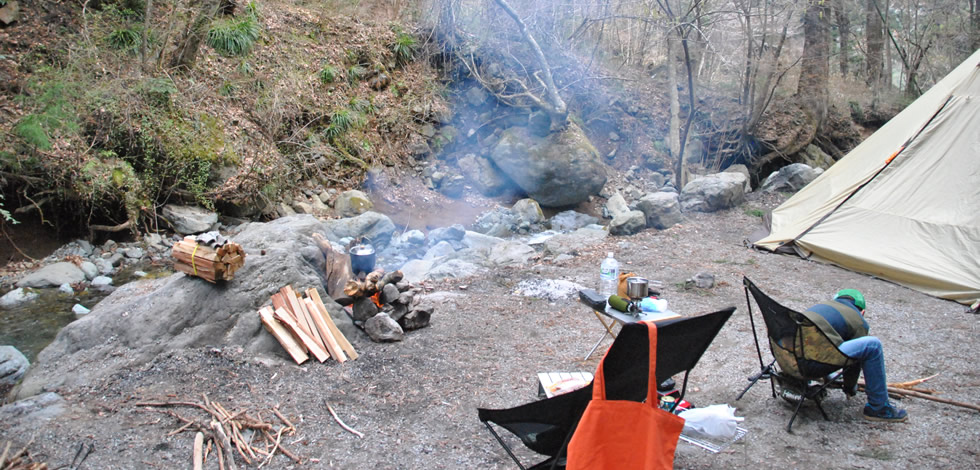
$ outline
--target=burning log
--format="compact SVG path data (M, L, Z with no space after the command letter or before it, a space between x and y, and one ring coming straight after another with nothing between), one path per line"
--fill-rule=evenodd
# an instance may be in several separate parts
M244 265L246 255L241 246L233 242L229 242L216 246L210 246L200 238L204 236L194 237L188 236L174 244L172 250L172 255L175 259L174 266L177 270L213 283L220 280L225 281L232 280L236 271Z
M383 289L385 285L398 283L405 275L400 271L395 271L385 274L382 269L377 269L367 275L363 281L352 279L348 280L344 288L344 294L355 301L359 298L366 297L371 297L377 294Z

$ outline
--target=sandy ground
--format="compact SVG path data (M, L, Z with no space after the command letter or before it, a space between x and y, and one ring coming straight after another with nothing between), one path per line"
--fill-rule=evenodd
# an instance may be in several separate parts
M980 374L974 362L980 319L958 304L933 298L896 285L835 267L747 249L742 242L759 221L747 211L775 206L778 200L753 196L745 206L718 214L689 214L684 224L665 231L648 230L631 237L611 237L602 245L582 248L574 259L560 263L544 260L525 268L493 271L465 280L435 283L436 290L450 293L433 316L431 326L408 334L404 342L378 345L364 338L351 338L361 355L355 362L293 365L285 358L248 358L234 347L178 350L84 388L58 390L69 404L67 412L49 421L17 419L0 427L0 441L23 445L32 439L31 455L53 467L69 464L79 444L95 445L82 469L190 468L194 434L189 431L175 433L183 423L166 410L205 423L207 414L192 407L161 408L136 405L143 401L218 401L231 412L243 411L281 427L271 408L276 407L295 425L295 433L283 435L280 444L304 461L301 465L278 453L264 468L412 469L517 468L476 417L476 407L512 407L536 399L537 371L594 371L600 356L582 360L603 330L587 308L573 298L551 301L513 295L520 280L563 279L594 288L601 257L613 250L626 269L667 283L665 295L674 311L690 316L732 305L739 307L692 373L687 398L697 406L724 403L735 405L749 434L718 455L682 442L677 446L676 468L977 468L980 457L980 413L920 399L901 400L911 419L902 424L874 424L862 420L863 394L849 401L836 389L823 404L831 419L826 422L814 407L805 407L789 435L784 429L793 411L762 382L736 403L735 397L758 366L741 280L746 275L781 302L799 309L828 298L841 287L857 288L866 294L871 332L884 342L889 382L900 382L939 373L926 384L946 398L980 404ZM709 290L683 290L683 281L700 272L714 273L717 285ZM340 427L327 410L328 402L346 424L364 435L360 438ZM219 468L213 452L204 468ZM536 461L530 452L519 453L526 463ZM239 458L239 467L259 468L259 460L247 465Z

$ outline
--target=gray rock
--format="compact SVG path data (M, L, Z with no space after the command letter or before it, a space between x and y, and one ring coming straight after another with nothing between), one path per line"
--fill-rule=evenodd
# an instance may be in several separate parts
M744 202L745 198L744 188L746 177L740 173L726 173L722 172L698 178L685 185L680 195L681 210L685 211L712 212L732 208Z
M147 233L144 237L144 241L149 249L154 250L162 250L166 248L166 245L164 245L164 238L160 234L156 233Z
M39 297L38 293L22 288L17 288L10 291L6 294L0 297L0 307L7 308L13 307L33 300Z
M425 260L417 259L415 260L411 260L404 264L400 269L403 272L405 280L411 283L417 283L427 279L428 272L435 264L434 260Z
M391 219L384 215L369 211L351 218L325 220L323 224L326 230L325 237L331 241L337 241L346 237L354 238L365 237L377 248L382 248L388 245L396 228Z
M86 279L90 280L99 274L99 268L95 264L90 261L84 261L78 266L84 273Z
M579 249L588 247L599 243L610 234L600 226L596 225L591 225L577 229L573 232L557 235L544 242L545 252L552 255L569 254L575 252Z
M816 169L817 168L825 170L830 168L835 162L832 156L831 156L815 145L811 143L800 153L801 163L805 164L812 168Z
M465 228L460 224L455 224L451 226L433 229L429 233L429 244L434 245L442 241L458 241L462 240L466 232Z
M294 211L298 214L314 214L314 210L312 204L305 202L301 201L293 202L292 207Z
M409 231L402 234L398 239L398 243L401 245L416 246L422 246L425 242L425 235L422 231L415 229Z
M376 304L368 297L363 297L356 299L352 305L352 317L355 322L363 322L378 314L379 310Z
M297 215L296 211L289 205L284 202L280 202L276 207L276 211L279 217L287 217Z
M110 274L114 269L114 267L110 261L106 259L98 259L93 262L97 267L98 273L105 274Z
M5 345L0 347L0 385L7 385L9 386L16 385L25 374L30 366L28 359L18 350L14 346Z
M168 204L163 207L162 212L163 218L169 222L177 234L185 235L196 234L213 230L217 227L218 219L218 214L199 207L183 206Z
M82 257L87 257L92 255L94 248L87 240L80 239L75 241L71 243L76 246L75 252L72 254L76 254Z
M340 217L355 217L373 209L373 203L364 192L357 190L349 190L341 193L337 198L334 204L334 208Z
M0 422L9 423L16 421L33 423L32 425L39 426L60 415L67 410L67 402L59 395L53 392L46 392L39 395L13 402L0 408Z
M66 283L65 284L61 284L58 288L59 292L70 295L74 294L74 290L70 284Z
M299 215L261 223L243 223L234 234L234 240L250 255L246 264L237 272L234 280L217 286L180 273L161 278L140 280L124 284L95 306L90 314L79 317L60 331L52 343L39 354L20 387L17 396L26 397L61 386L84 386L114 374L124 367L138 367L169 351L198 347L242 348L247 356L277 357L287 362L289 358L275 339L265 331L256 312L281 286L290 285L298 292L317 287L331 317L348 339L355 343L359 334L344 309L322 292L323 260L313 264L301 255L302 249L311 245L312 234L327 232L327 224L309 215ZM96 362L100 367L78 368L80 362Z
M691 287L695 287L703 289L709 289L714 287L715 282L715 278L713 274L703 272L699 272L692 278L685 281L685 286L689 288Z
M646 227L646 216L641 210L634 210L623 214L617 215L609 224L609 233L613 235L632 235L641 231Z
M107 260L111 266L116 267L120 266L125 258L124 254L116 252L109 256Z
M740 173L744 175L746 179L745 184L745 193L749 193L752 191L751 182L751 175L748 168L743 164L736 164L730 166L723 171L726 172L731 172Z
M470 231L466 231L462 241L465 246L482 253L488 253L494 245L504 242L502 238L490 236L476 232Z
M376 342L395 342L404 340L404 332L399 324L382 311L364 322L364 330L371 339Z
M488 98L488 94L482 87L478 86L474 86L465 92L464 96L466 100L467 104L473 107L478 107L482 105L486 102Z
M596 150L580 128L574 124L569 124L564 131L550 133L543 138L532 135L527 128L513 127L504 131L490 153L490 157L496 165L527 194L541 205L547 207L556 207L573 205L587 200L589 196L598 193L606 181L605 166Z
M567 210L557 214L550 219L551 229L558 231L566 231L575 230L590 224L595 224L599 222L598 218L572 210Z
M606 211L612 219L622 215L630 213L630 209L624 197L618 192L609 198L605 206Z
M533 199L526 198L517 201L511 209L513 213L517 216L520 222L530 225L543 223L546 219L540 205Z
M422 259L425 260L430 260L453 254L456 250L450 242L444 240L439 242L434 246L428 250L425 254Z
M457 279L466 278L474 275L482 269L478 265L459 259L453 259L437 265L430 269L426 275L426 279Z
M450 175L452 176L445 177L439 182L438 187L439 192L451 198L457 199L462 197L466 180L464 176L460 175Z
M118 244L118 243L113 240L110 239L105 242L104 243L102 247L103 252L112 252L117 248Z
M136 247L130 247L123 250L123 253L126 258L135 259L139 259L144 256L144 252L142 248Z
M795 163L786 166L771 174L766 179L761 186L762 192L794 192L798 191L815 179L823 173L823 169L814 169L802 163Z
M105 276L98 276L91 281L91 285L95 287L105 286L113 284L113 280L109 277Z
M433 310L433 306L419 306L407 313L398 320L398 324L402 327L404 331L411 331L426 327L430 324L430 321Z
M381 304L389 304L394 302L398 300L401 294L398 289L394 284L388 284L383 287L380 298Z
M21 18L20 6L18 0L9 0L0 9L0 24L9 25L17 21Z
M75 304L72 308L72 312L77 315L85 315L90 314L91 310L84 306L80 304Z
M474 222L472 226L473 230L479 233L494 237L510 237L517 233L520 229L520 220L516 213L510 209L501 207L497 207L480 215Z
M490 251L487 257L488 262L496 266L520 266L526 264L528 260L536 255L536 251L529 245L516 241L505 241L491 247Z
M513 186L513 184L506 175L501 172L489 159L473 154L466 154L457 161L461 173L472 186L483 195L490 197L497 196L506 189Z
M637 209L643 212L645 216L647 226L662 230L669 228L683 220L683 216L680 210L679 197L677 193L659 192L646 195L637 202Z
M59 262L45 266L34 272L27 275L15 284L18 287L33 287L37 288L58 286L65 283L73 284L85 280L85 274L79 267L72 263L68 262Z

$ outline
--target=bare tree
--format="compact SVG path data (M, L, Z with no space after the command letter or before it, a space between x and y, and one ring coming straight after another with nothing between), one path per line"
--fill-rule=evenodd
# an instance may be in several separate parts
M872 88L872 93L876 96L881 88L881 84L883 79L883 57L884 41L882 17L880 16L878 11L877 0L866 0L865 10L866 60L866 82L868 86Z
M189 69L194 66L201 43L204 39L208 26L217 13L221 3L220 0L203 0L199 11L195 19L188 24L182 39L178 41L176 50L171 59L170 66L175 69Z
M844 0L834 0L833 6L839 34L839 68L842 78L846 78L849 71L850 49L850 21Z

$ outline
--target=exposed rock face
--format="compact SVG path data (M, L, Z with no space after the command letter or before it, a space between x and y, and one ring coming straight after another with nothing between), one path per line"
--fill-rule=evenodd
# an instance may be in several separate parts
M772 192L776 191L789 192L794 192L798 191L822 174L824 170L819 168L815 169L803 163L795 163L786 166L771 174L766 179L761 186L762 192Z
M744 174L735 172L723 172L697 178L684 186L680 196L681 209L685 211L712 212L735 207L745 201L745 186L746 178Z
M176 233L183 235L188 235L206 232L212 230L217 226L218 218L217 213L198 207L168 204L162 208L162 215L171 225Z
M176 349L207 346L224 347L228 346L241 347L252 355L276 356L288 361L288 357L276 340L263 329L257 312L260 307L270 303L269 297L287 284L299 291L312 287L318 288L329 312L344 334L356 346L363 336L343 310L323 292L324 259L312 240L312 234L330 232L328 224L308 215L300 215L265 223L247 223L228 236L249 254L245 265L237 271L233 281L215 285L180 273L163 278L133 282L121 286L86 315L66 326L51 344L40 353L35 364L25 377L18 394L21 399L61 385L83 385L98 377L114 373L123 367L143 364L164 352ZM76 364L96 362L101 366L92 368L77 368Z
M637 204L637 209L641 211L645 214L647 226L663 230L681 222L683 218L680 208L678 195L676 193L664 192L656 192L644 196Z
M604 166L599 155L580 128L571 123L564 131L552 133L543 138L533 135L524 127L513 127L505 130L489 155L496 165L526 193L544 207L559 207L577 204L588 199L590 195L597 194L606 182Z

